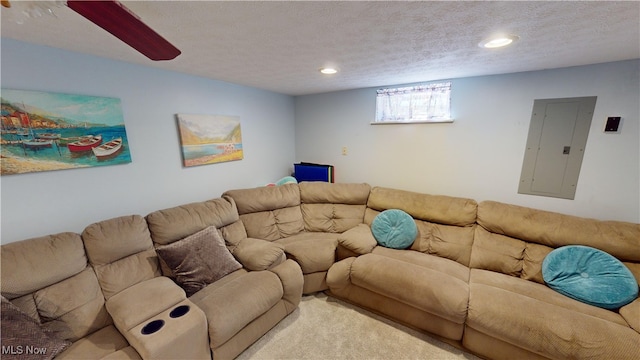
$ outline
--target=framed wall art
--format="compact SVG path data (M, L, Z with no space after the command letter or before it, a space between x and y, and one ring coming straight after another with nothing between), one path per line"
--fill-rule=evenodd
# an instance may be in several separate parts
M187 167L239 160L243 159L243 151L240 118L236 116L214 115L177 114L178 124L180 135L183 163L184 167Z
M130 163L131 159L120 99L115 98L21 90L1 89L1 122L0 126L1 164L1 175L5 175Z

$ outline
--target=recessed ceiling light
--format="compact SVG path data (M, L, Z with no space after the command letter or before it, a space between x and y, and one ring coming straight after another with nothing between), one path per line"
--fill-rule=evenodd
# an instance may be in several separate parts
M502 35L497 35L486 39L479 43L478 45L483 48L497 48L506 46L511 44L519 39L519 37L515 35L508 35L500 34Z
M328 75L335 74L339 71L337 69L328 67L326 68L321 68L319 71L323 74Z

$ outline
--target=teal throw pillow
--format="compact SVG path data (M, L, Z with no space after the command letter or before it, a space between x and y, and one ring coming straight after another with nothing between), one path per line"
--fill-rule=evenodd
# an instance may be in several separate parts
M375 217L371 225L371 229L374 236L379 245L390 248L397 249L405 249L411 246L415 239L418 233L416 224L412 217L404 211L396 209L390 209L382 212Z
M592 305L611 310L619 308L631 302L638 297L638 283L629 269L620 261L606 252L590 247L578 245L571 245L558 248L549 253L544 259L542 265L542 277L549 287L562 294L579 301Z
M297 181L295 177L290 176L286 176L276 182L275 185L279 186L291 183L297 183Z

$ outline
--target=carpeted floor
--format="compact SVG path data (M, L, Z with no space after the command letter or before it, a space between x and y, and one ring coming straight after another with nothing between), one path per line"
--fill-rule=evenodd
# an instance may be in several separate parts
M438 340L352 305L323 294L318 294L303 297L298 309L282 321L238 357L237 360L316 359L328 360L335 359L464 359L481 360L479 358Z

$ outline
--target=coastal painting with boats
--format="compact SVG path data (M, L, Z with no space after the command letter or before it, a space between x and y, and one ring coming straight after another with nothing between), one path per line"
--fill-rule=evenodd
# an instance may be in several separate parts
M0 141L1 153L1 175L68 169L129 163L131 160L120 99L114 98L9 89L1 89L1 137Z
M240 118L236 116L184 114L177 114L184 166L187 167L238 160L243 159L242 135L241 136Z

